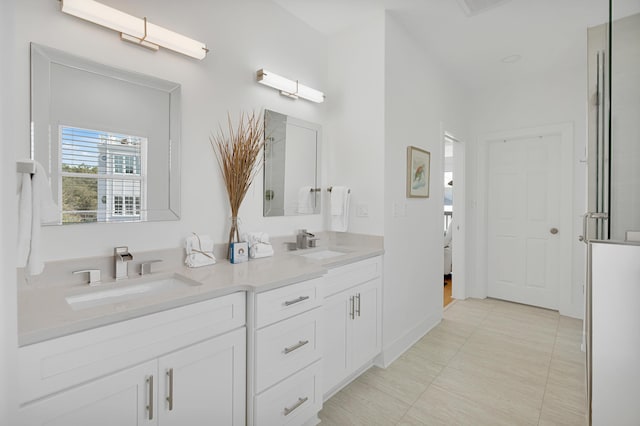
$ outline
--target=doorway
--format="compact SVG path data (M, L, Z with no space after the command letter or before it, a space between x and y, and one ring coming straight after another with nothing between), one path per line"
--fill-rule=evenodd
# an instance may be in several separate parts
M465 255L466 239L464 234L465 214L465 176L464 172L465 162L465 144L446 131L443 134L443 213L443 237L444 265L443 282L444 286L443 295L443 306L446 306L456 299L462 299L466 298L465 281L465 270L466 260Z

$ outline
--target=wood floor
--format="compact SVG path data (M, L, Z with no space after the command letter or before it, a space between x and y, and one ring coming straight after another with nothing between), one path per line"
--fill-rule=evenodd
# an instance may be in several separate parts
M561 316L557 312L490 299L459 299L445 311L443 321L385 370L373 367L325 403L320 415L323 426L340 425L585 425L585 356L580 350L582 321Z
M444 276L444 281L446 284L444 285L443 294L444 299L443 302L443 307L445 307L454 300L452 297L452 277L453 276L449 275L448 276Z

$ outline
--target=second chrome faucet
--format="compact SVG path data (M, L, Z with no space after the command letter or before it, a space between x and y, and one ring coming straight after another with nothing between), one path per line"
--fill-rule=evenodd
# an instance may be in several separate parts
M120 247L115 247L114 250L115 275L115 279L119 280L128 278L128 263L133 259L133 255L129 253L129 250L127 246L122 246Z

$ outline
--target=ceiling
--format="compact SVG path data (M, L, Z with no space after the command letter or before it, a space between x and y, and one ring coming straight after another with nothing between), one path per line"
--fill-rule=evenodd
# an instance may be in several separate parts
M371 13L386 9L392 17L412 35L431 57L460 83L471 90L489 87L510 80L524 78L528 75L544 73L556 67L577 65L582 66L586 49L586 28L608 21L608 0L514 0L502 1L495 7L472 16L467 16L457 1L451 0L274 0L281 6L315 29L327 35L331 35L341 32ZM640 12L640 0L614 0L614 19ZM518 55L522 58L514 63L502 62L503 57Z

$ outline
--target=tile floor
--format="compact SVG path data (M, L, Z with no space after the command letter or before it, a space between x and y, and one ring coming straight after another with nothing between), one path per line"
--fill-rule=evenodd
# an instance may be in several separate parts
M492 299L468 299L456 302L445 310L443 321L406 352L387 369L373 367L326 402L320 416L323 426L340 425L585 425L585 356L580 350L582 321L562 316L556 312Z

